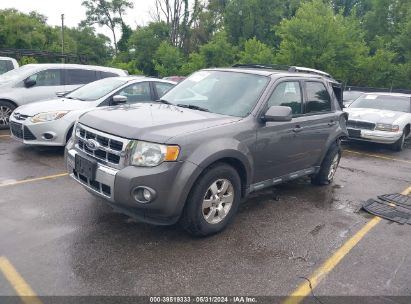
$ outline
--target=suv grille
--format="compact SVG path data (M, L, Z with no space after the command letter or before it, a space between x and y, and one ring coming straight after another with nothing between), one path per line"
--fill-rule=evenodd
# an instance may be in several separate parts
M375 129L375 123L374 123L363 121L352 120L348 120L347 125L348 128L360 129L373 130Z
M99 131L80 125L78 125L76 130L77 148L95 159L99 162L105 164L112 164L117 168L121 166L125 148L127 146L128 140L119 138L112 135L103 133ZM98 144L93 146L89 143L93 141Z
M36 140L36 139L35 135L31 132L27 126L22 127L24 126L22 124L13 122L10 122L10 129L13 135L18 138L26 140Z

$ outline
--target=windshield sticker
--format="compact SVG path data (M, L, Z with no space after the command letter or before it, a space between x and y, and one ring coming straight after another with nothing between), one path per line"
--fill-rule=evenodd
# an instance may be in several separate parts
M379 96L375 95L367 95L366 94L365 99L375 99Z
M202 80L211 74L209 72L201 71L202 72L198 72L188 78L192 81L197 82L198 82Z

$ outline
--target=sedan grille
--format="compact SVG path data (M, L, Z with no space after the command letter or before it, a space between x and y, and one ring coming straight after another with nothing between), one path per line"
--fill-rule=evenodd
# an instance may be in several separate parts
M31 132L27 126L22 127L24 126L22 124L13 122L10 122L10 129L12 134L16 137L20 139L29 140L36 140L36 139L35 135Z
M364 121L352 120L348 120L347 125L348 128L358 129L373 130L375 129L375 123L368 122Z

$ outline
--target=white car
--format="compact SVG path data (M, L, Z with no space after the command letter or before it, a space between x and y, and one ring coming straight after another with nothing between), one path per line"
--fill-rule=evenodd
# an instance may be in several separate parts
M129 76L127 77L112 77L96 81L86 85L72 92L61 98L28 104L17 108L10 117L10 128L12 137L17 140L25 144L34 145L59 146L64 146L71 136L75 121L84 113L97 107L110 106L124 103L129 104L140 102L153 102L162 96L175 85L175 82L141 76Z
M9 57L0 57L0 74L2 74L14 69L17 69L19 66L18 62L13 58Z
M54 98L58 95L63 93L72 91L83 85L103 78L121 76L127 76L128 72L120 69L98 66L71 64L28 64L0 75L0 129L8 127L10 115L15 108L29 103Z
M404 146L405 138L410 137L411 119L411 94L389 93L365 93L357 99L345 110L349 115L347 126L349 135L349 139L354 140L367 141L385 144L390 144L394 150L401 151Z

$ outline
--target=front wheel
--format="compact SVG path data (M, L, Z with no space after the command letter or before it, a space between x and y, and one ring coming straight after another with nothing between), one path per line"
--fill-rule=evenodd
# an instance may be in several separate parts
M326 185L332 183L333 180L340 161L342 152L341 151L341 147L336 144L330 148L321 165L319 172L311 178L311 182L316 185Z
M405 142L405 129L404 131L400 139L399 139L392 145L392 149L395 151L399 152L403 150Z
M10 117L15 108L16 108L15 105L7 101L0 100L0 130L9 128L9 125Z
M206 169L196 182L188 198L181 220L182 227L191 234L197 236L208 236L222 231L230 222L237 211L241 198L241 183L240 178L236 170L231 166L224 164L216 164Z

